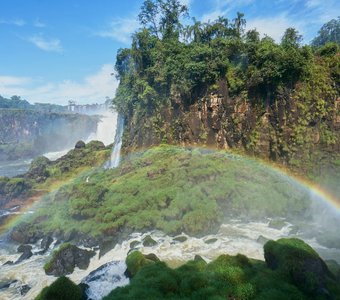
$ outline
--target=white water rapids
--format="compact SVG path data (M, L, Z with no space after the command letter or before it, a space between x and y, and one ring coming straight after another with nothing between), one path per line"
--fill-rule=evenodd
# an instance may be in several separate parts
M145 254L153 253L173 267L178 266L188 260L193 259L196 254L201 255L207 262L222 254L234 255L241 253L256 259L263 259L263 242L259 236L274 240L284 237L290 236L291 224L287 223L282 229L269 228L268 222L253 222L245 223L235 220L222 225L218 233L199 238L191 237L184 234L179 235L187 240L183 242L178 242L172 237L156 231L143 234L137 233L131 235L129 239L120 244L100 258L98 252L91 261L87 271L76 268L73 274L68 277L78 284L84 282L89 285L88 296L95 300L100 299L116 287L125 285L129 282L124 273L126 267L124 261L130 249L130 242L137 242L135 248ZM43 268L44 263L48 260L48 252L44 255L34 255L29 259L16 265L2 265L9 260L15 261L19 256L13 249L6 249L0 246L0 283L15 280L8 288L0 289L0 299L32 299L40 292L42 288L52 283L57 278L45 275ZM313 240L305 240L317 250L324 259L335 259L340 263L340 250L323 248ZM144 247L142 241L148 233L158 244L151 247ZM25 296L20 296L20 286L28 284L31 288ZM92 271L98 270L89 276Z

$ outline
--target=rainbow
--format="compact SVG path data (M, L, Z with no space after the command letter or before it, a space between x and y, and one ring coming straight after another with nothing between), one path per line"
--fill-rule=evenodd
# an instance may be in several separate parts
M264 160L243 154L222 150L216 150L215 148L203 147L195 147L214 152L218 152L225 155L229 160L234 158L251 162L263 167L267 170L275 173L287 180L293 181L294 183L310 192L318 201L321 201L330 207L340 215L340 199L314 183L280 165ZM79 173L76 178L71 178L58 182L54 182L53 184L44 195L36 196L27 200L18 213L9 217L6 223L0 226L0 234L16 225L22 220L23 215L27 214L39 203L40 203L46 194L55 192L61 187L72 182L84 174L88 174L88 169L87 171ZM139 149L139 151L135 151L135 155L146 150L147 149ZM193 149L193 146L182 147L181 148Z

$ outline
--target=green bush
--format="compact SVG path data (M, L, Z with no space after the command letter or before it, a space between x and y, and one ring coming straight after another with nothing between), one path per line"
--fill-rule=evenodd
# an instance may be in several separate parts
M83 293L80 287L73 283L71 280L64 276L63 276L61 277L60 277L54 282L49 286L44 288L41 292L35 299L36 300L82 300L83 298Z

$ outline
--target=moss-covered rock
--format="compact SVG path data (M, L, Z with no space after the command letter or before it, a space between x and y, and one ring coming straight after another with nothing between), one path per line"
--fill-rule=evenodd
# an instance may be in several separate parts
M81 300L85 299L82 291L80 287L73 283L71 280L64 276L63 276L59 278L49 286L44 288L41 292L35 299L36 300Z
M127 270L126 274L130 277L131 277L135 276L140 269L144 266L151 264L155 262L155 257L151 257L149 256L148 258L140 252L138 251L134 251L127 256L126 260Z
M147 235L143 240L143 246L147 247L151 247L157 245L157 242L149 235Z
M323 260L319 256L310 246L301 240L295 238L285 239L286 238L275 241L268 241L264 247L264 254L266 262L270 269L277 270L290 280L303 291L312 294L319 293L317 292L324 293L327 277L335 278L334 277Z
M87 269L90 261L90 258L94 256L96 252L82 249L79 248L74 245L68 243L64 243L66 244L61 245L59 249L53 252L52 257L44 266L45 273L48 275L60 276L69 274L73 273L74 268L78 267L81 269Z

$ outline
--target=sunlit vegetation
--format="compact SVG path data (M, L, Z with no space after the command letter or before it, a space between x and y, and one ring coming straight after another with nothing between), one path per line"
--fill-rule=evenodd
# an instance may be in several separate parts
M92 168L102 166L108 159L111 151L111 147L106 147L100 142L96 141L92 141L83 148L71 150L68 154L55 161L51 161L44 157L39 157L33 160L27 173L19 177L14 178L0 177L0 204L3 205L13 200L18 199L25 201L25 199L39 195L46 194L63 184L68 182L82 173L88 171Z
M132 299L229 299L238 299L242 300L251 299L274 300L293 299L299 300L308 299L331 299L340 295L340 289L334 273L330 271L325 263L313 249L302 241L297 239L282 239L267 242L264 247L266 262L250 259L243 255L239 254L235 256L222 255L210 263L206 263L202 258L198 257L176 269L171 269L164 263L156 259L150 260L138 251L130 253L126 259L127 271L132 277L130 284L124 287L117 288L104 298L105 300ZM334 270L339 272L339 265Z
M115 289L104 300L117 299L241 299L325 299L339 295L340 291L334 275L313 249L302 241L297 239L282 239L275 242L270 240L265 246L266 262L250 259L243 255L239 254L235 256L222 255L212 262L208 263L201 259L195 259L176 269L170 269L164 262L151 261L141 266L139 260L134 259L135 265L131 263L132 257L144 257L140 252L134 252L127 257L128 269L138 269L128 286ZM278 260L277 266L271 265Z
M267 217L281 217L294 218L299 215L308 218L309 197L308 192L291 181L283 179L281 175L253 161L221 152L217 152L206 149L190 149L164 145L125 157L119 169L94 171L82 175L69 184L63 186L58 191L46 196L30 222L33 228L49 233L56 231L70 232L74 231L96 237L114 236L118 238L132 232L158 229L170 234L185 232L196 236L215 231L224 220L237 217L252 219Z
M182 21L188 14L188 9L176 0L167 1L149 0L144 2L139 17L142 28L134 33L131 47L118 50L116 68L120 84L113 101L118 111L124 114L127 121L123 144L128 148L136 148L164 142L175 143L184 143L217 144L215 140L206 140L212 125L200 123L200 118L191 112L200 111L210 95L219 95L222 99L223 109L214 112L220 120L213 130L225 136L228 147L245 149L249 153L262 156L288 164L296 169L309 169L309 163L316 164L320 161L320 156L327 158L330 152L335 152L340 140L339 131L335 125L334 114L339 113L335 103L340 91L339 54L339 19L333 20L323 26L311 45L304 45L302 37L296 29L288 27L279 43L267 36L261 38L256 30L245 31L246 19L241 12L233 19L222 17L205 23L195 19ZM240 105L246 108L245 115L234 113L236 109ZM194 140L190 140L191 130L200 132ZM188 120L197 118L195 125L188 125ZM269 141L268 149L263 147L264 140Z

